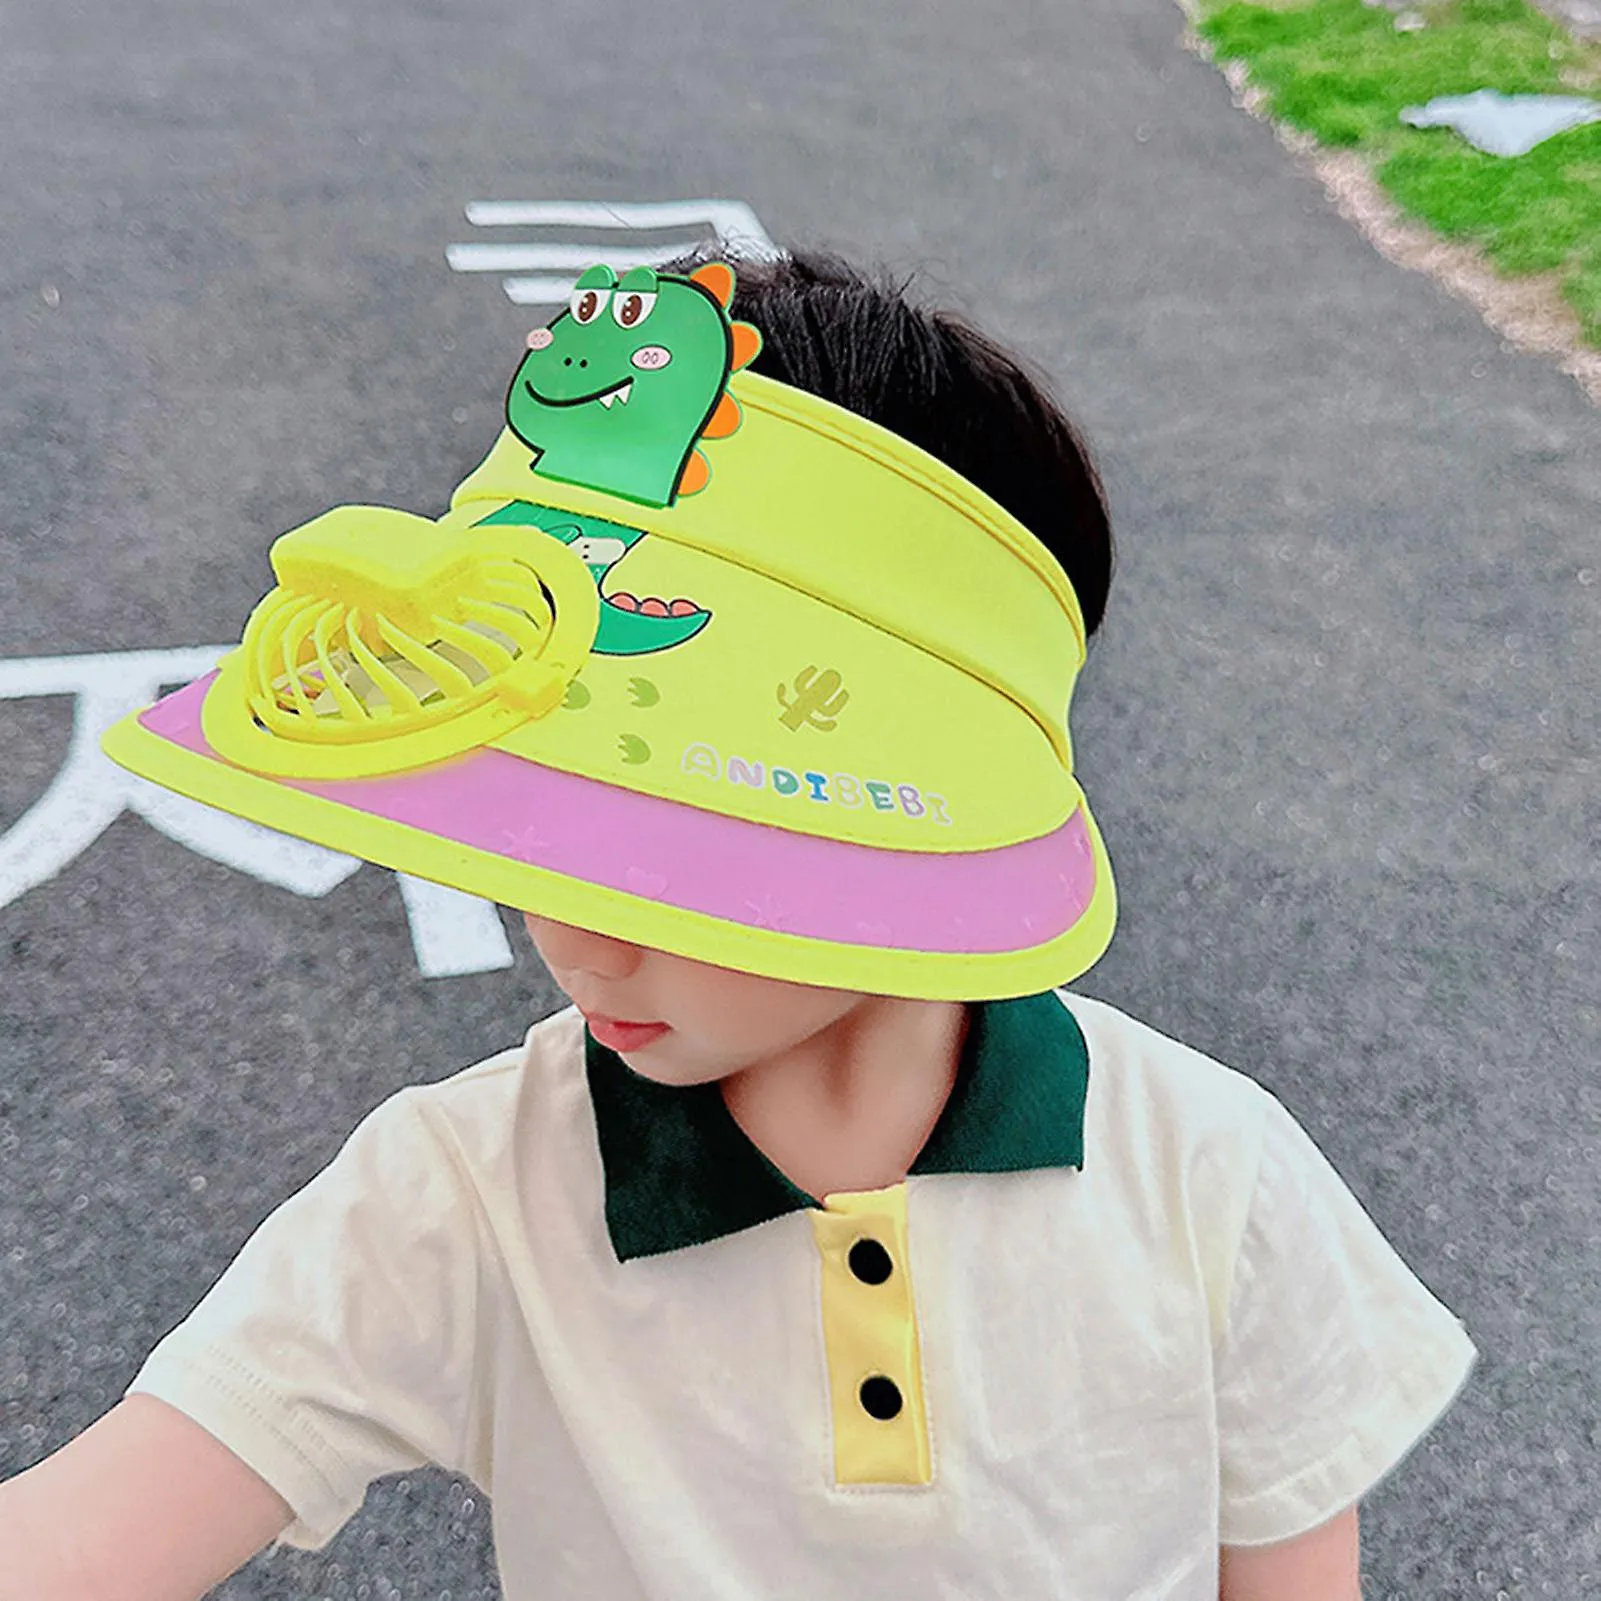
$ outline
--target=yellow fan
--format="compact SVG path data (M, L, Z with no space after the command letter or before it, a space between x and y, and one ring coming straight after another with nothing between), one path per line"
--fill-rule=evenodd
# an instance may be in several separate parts
M286 777L325 779L369 776L411 769L476 747L554 709L588 656L598 622L597 585L581 560L560 541L529 527L448 528L412 514L384 508L347 505L280 537L270 553L278 584L250 615L240 647L225 659L203 707L202 732L219 755L251 770Z

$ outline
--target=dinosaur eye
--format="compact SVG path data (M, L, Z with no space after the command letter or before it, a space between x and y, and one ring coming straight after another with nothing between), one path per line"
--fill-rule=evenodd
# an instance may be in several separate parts
M613 300L612 310L615 321L626 330L636 328L649 317L657 299L656 293L631 290L620 291Z
M606 288L582 287L574 290L569 301L569 308L573 319L581 325L591 324L600 316L613 292Z

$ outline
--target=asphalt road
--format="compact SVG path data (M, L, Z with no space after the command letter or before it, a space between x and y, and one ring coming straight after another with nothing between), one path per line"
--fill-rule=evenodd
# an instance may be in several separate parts
M1576 1597L1601 1589L1601 1248L1597 865L1601 442L1597 411L1553 367L1506 350L1470 309L1376 256L1181 43L1171 0L842 7L820 0L595 6L352 0L286 7L66 0L0 18L0 673L10 661L227 643L267 585L270 539L337 502L376 501L433 514L494 437L507 369L533 319L488 275L453 274L444 262L470 200L742 198L775 237L920 270L927 295L962 307L1049 372L1100 455L1121 542L1121 573L1074 712L1079 765L1120 874L1123 919L1111 953L1080 985L1256 1076L1297 1114L1413 1269L1466 1323L1483 1355L1457 1406L1363 1506L1368 1599ZM35 1463L97 1418L267 1213L314 1175L371 1105L513 1042L556 996L508 918L514 966L453 977L424 977L395 879L365 868L316 897L261 882L126 814L0 911L0 1477ZM382 1483L327 1551L259 1559L216 1592L229 1598L495 1595L486 1501L466 1483L429 1471ZM17 824L68 759L74 702L59 693L0 699L0 829Z

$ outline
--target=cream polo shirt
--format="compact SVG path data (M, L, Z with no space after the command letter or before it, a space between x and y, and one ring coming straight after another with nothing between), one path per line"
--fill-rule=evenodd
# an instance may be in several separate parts
M1251 1080L1095 1001L1050 994L977 1006L951 1098L905 1183L881 1191L812 1199L789 1182L742 1133L714 1085L675 1090L644 1081L590 1039L572 1009L534 1026L523 1045L434 1084L403 1089L363 1119L332 1164L263 1223L191 1316L160 1342L130 1386L181 1408L259 1472L297 1513L282 1542L320 1548L359 1507L373 1478L434 1463L469 1477L492 1497L495 1544L506 1601L861 1601L1216 1601L1218 1545L1280 1541L1323 1522L1366 1494L1428 1430L1462 1385L1477 1353L1460 1324L1411 1273L1279 1101Z

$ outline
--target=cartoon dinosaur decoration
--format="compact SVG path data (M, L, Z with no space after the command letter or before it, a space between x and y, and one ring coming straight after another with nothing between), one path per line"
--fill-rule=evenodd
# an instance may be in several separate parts
M579 277L566 309L527 337L528 351L517 369L507 395L506 414L510 430L534 452L533 473L661 508L706 486L711 468L696 443L725 437L739 428L739 403L725 390L729 376L749 364L761 347L757 329L729 317L735 273L718 261L683 277L640 266L619 276L607 265L593 265Z
M711 619L712 612L689 598L640 597L620 588L607 593L604 586L610 570L646 537L643 531L594 516L585 516L514 500L479 521L478 526L519 525L537 528L572 548L589 569L600 593L600 618L592 649L596 656L637 656L670 649L695 637Z

